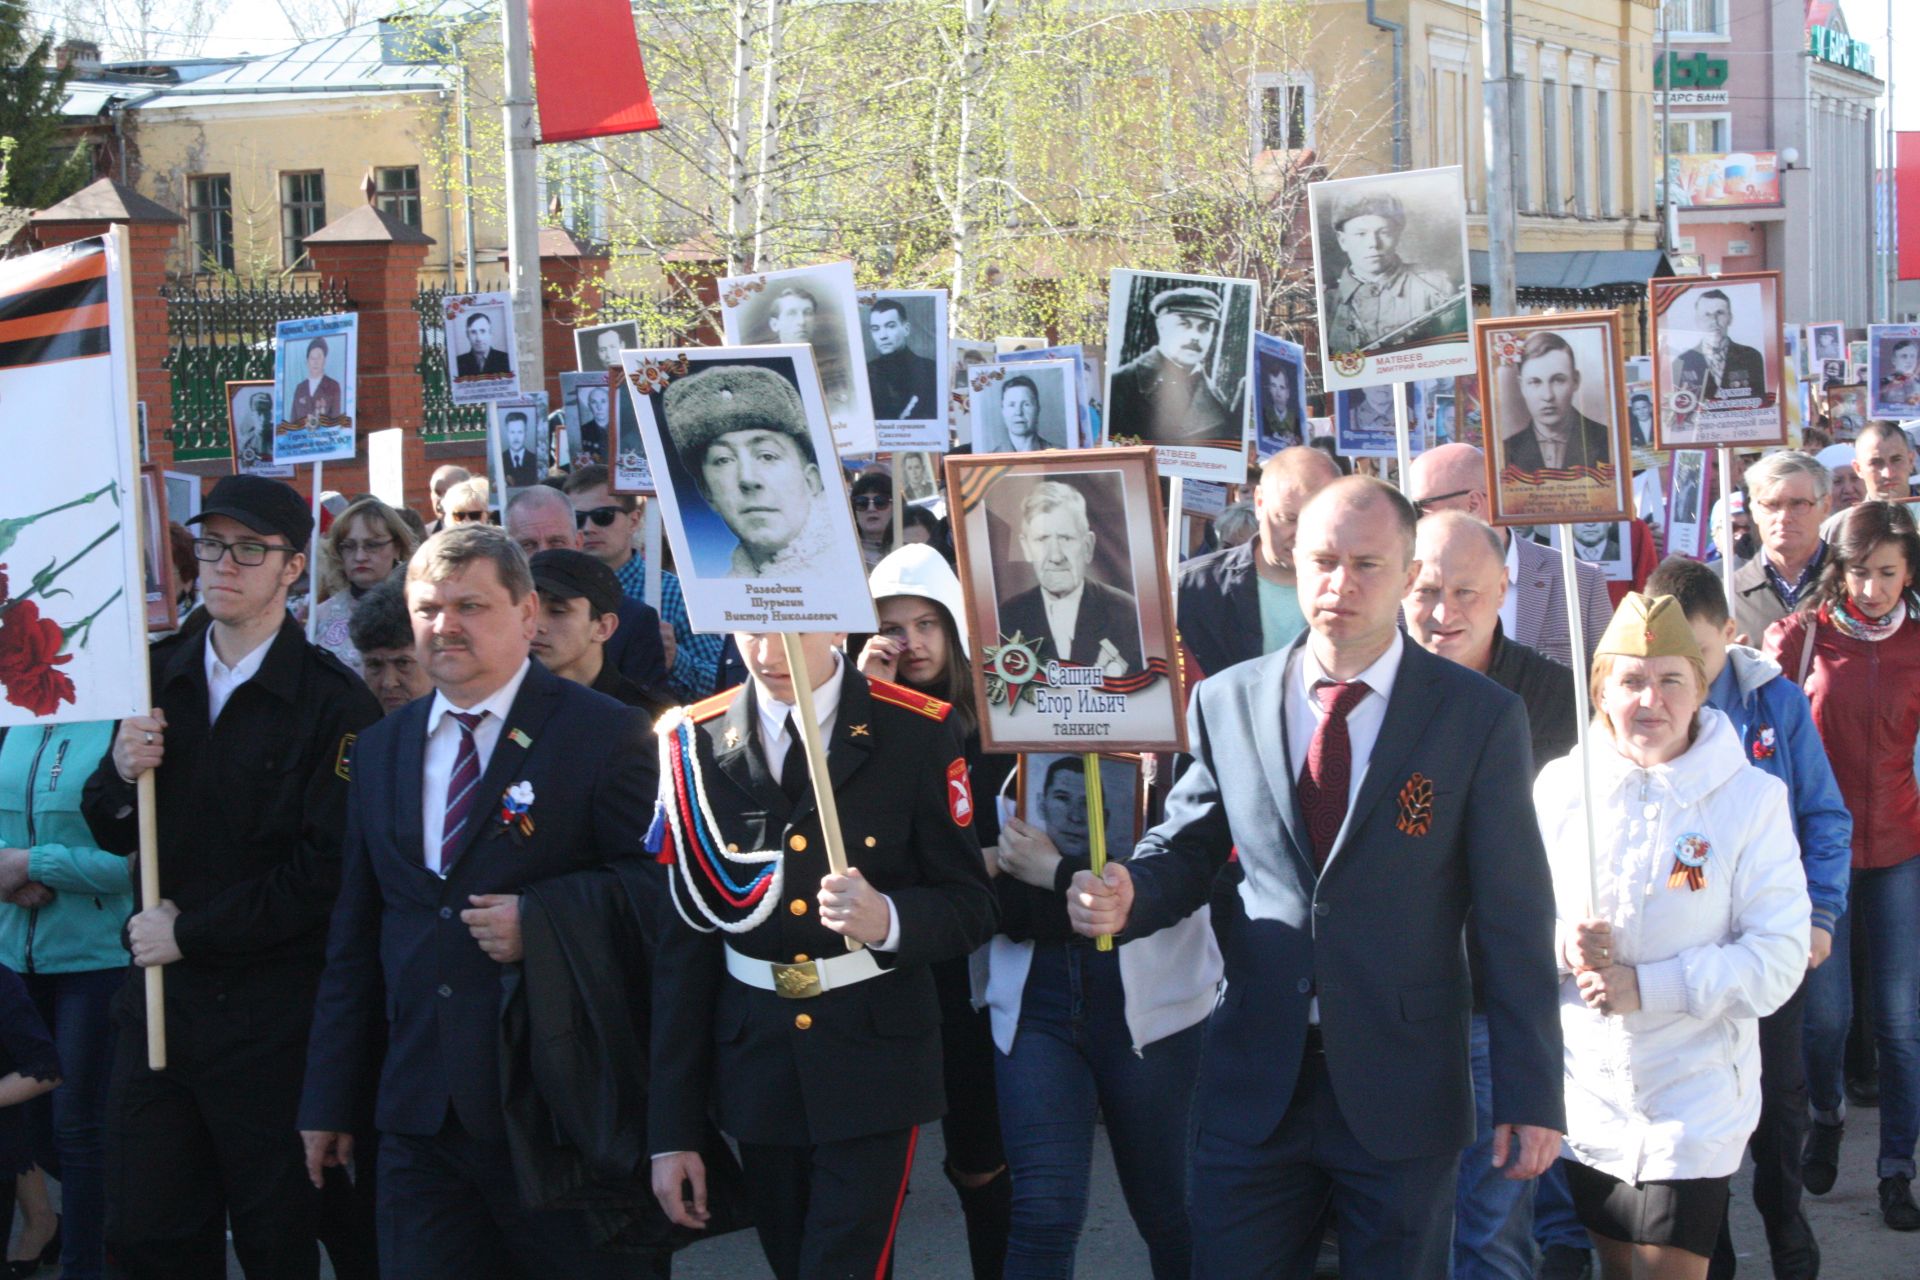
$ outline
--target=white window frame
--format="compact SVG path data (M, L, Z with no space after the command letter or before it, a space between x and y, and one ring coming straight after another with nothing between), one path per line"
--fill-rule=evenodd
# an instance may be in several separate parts
M1265 100L1268 90L1280 90L1282 111L1287 109L1286 95L1288 90L1302 90L1303 102L1302 149L1317 149L1317 97L1313 77L1308 72L1256 72L1250 80L1248 105L1250 154L1256 156L1265 150Z
M1683 15L1690 25L1684 27L1676 25L1667 33L1675 42L1722 42L1730 40L1729 26L1730 0L1662 0L1660 12L1656 14L1656 40L1659 36L1661 16L1678 9L1687 9L1697 11ZM1700 7L1709 7L1713 10L1710 25L1704 29L1691 25Z
M1686 125L1696 133L1699 125L1704 124L1711 125L1717 123L1723 130L1720 146L1701 148L1692 153L1723 154L1732 150L1731 135L1732 112L1689 112L1675 113L1669 123L1674 126ZM1660 129L1660 109L1656 108L1656 129Z

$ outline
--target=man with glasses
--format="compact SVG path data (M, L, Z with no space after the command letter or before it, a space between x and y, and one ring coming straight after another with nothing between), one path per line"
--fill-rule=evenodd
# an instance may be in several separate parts
M612 568L628 598L643 601L647 565L633 545L641 514L634 496L611 494L609 470L600 464L576 467L562 487L573 508L581 548ZM723 638L693 632L678 576L662 568L658 609L669 687L689 703L709 695L715 684Z
M358 675L308 642L285 608L288 589L303 574L312 525L308 505L293 489L272 479L242 475L220 479L196 517L204 613L150 649L154 710L122 721L111 751L88 780L82 809L101 848L130 855L139 847L134 780L152 771L157 794L161 901L130 919L126 932L135 968L167 965L169 1064L162 1073L147 1070L144 983L136 972L122 993L108 1109L109 1246L131 1277L225 1275L227 1228L246 1274L300 1279L316 1277L319 1194L305 1176L295 1116L328 919L336 895L354 738L381 717L380 705Z
M1831 479L1826 467L1804 452L1784 451L1766 457L1749 468L1745 476L1750 512L1762 545L1758 554L1736 564L1733 580L1738 642L1758 645L1773 622L1796 609L1818 579L1827 559L1827 544L1821 536L1821 522L1827 513Z

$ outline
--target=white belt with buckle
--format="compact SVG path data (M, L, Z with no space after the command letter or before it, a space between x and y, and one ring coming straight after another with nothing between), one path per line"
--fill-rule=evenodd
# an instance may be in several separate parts
M784 998L797 999L810 998L872 978L886 972L876 963L870 948L826 959L784 964L749 958L728 945L725 949L728 974L735 979L753 987L774 992Z

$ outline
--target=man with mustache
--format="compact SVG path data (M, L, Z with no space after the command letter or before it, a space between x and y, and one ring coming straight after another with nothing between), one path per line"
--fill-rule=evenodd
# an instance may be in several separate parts
M1097 538L1087 518L1085 496L1075 487L1056 481L1044 481L1034 487L1023 503L1020 539L1022 553L1032 566L1038 585L999 603L999 628L1003 640L1018 633L1027 641L1044 641L1036 651L1039 661L1058 660L1076 665L1101 667L1108 676L1118 677L1139 671L1144 667L1136 597L1088 576Z
M1348 198L1333 209L1332 226L1338 248L1346 263L1324 297L1322 313L1327 322L1327 351L1376 353L1407 347L1467 328L1465 290L1454 285L1443 273L1404 262L1397 248L1407 221L1402 201L1391 195L1374 194Z
M1108 405L1112 434L1160 444L1216 442L1236 448L1241 438L1241 424L1214 382L1208 364L1220 321L1221 298L1208 287L1185 286L1161 291L1150 301L1157 337L1156 346L1118 368L1112 376Z

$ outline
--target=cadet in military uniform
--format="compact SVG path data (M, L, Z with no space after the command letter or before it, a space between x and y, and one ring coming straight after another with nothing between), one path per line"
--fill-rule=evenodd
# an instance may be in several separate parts
M657 956L650 1118L654 1192L672 1220L697 1229L707 1220L704 1164L697 1153L709 1109L739 1145L747 1190L764 1252L778 1280L813 1280L885 1273L919 1127L944 1110L940 1011L929 964L966 955L993 935L996 909L973 824L975 797L947 702L862 675L834 649L845 637L816 634L802 638L850 864L845 875L831 875L779 636L735 633L752 679L662 723L662 804L649 840L669 866L678 921L669 921Z
M1395 195L1373 194L1350 197L1335 206L1331 227L1346 264L1324 295L1322 312L1327 328L1327 350L1334 354L1360 352L1375 354L1415 345L1467 330L1466 291L1442 272L1402 261L1397 247L1407 222L1403 205Z
M1239 418L1214 383L1207 367L1219 327L1221 299L1212 289L1186 285L1157 293L1149 303L1156 329L1156 346L1116 369L1111 380L1108 407L1112 432L1157 444L1193 443L1219 441L1237 445L1242 433Z

